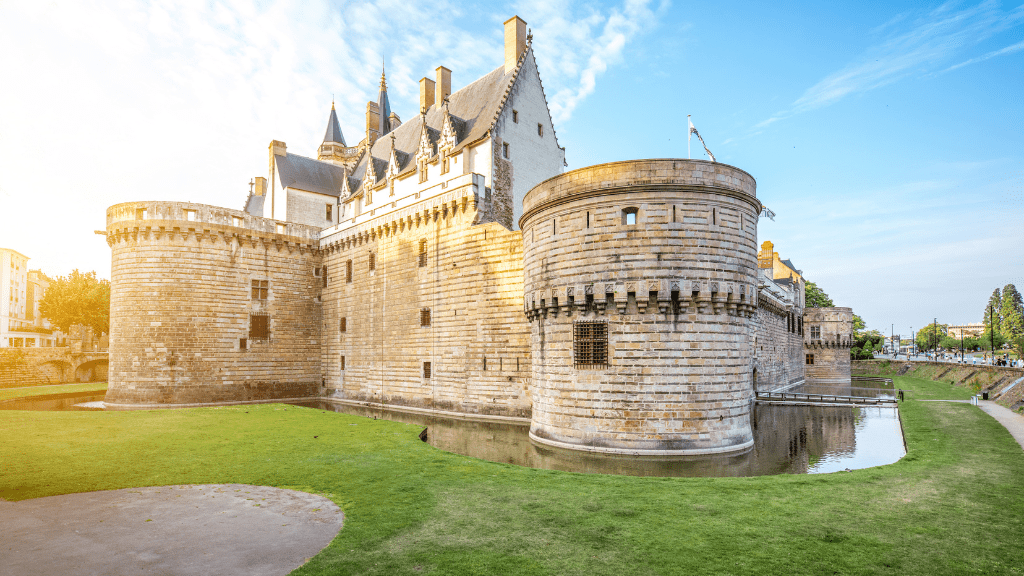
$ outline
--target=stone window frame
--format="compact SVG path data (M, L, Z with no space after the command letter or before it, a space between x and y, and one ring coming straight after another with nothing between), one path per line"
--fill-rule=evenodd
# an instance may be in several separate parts
M347 331L347 317L341 317L339 321L339 332L342 333L346 333Z
M573 361L575 369L600 369L609 367L609 355L608 321L574 321L573 326Z
M422 377L425 379L430 379L432 376L432 365L431 361L423 361L422 366Z
M350 259L346 261L346 283L352 283L353 279L353 267L352 260Z
M805 365L814 365L814 354L806 354L805 357Z
M427 239L421 239L419 243L418 262L418 267L426 267L428 260Z
M270 340L271 326L270 314L263 312L251 312L250 315L248 340Z
M346 365L345 356L340 354L339 359L339 371L340 371L344 372L346 369Z
M821 340L821 326L811 326L810 330L811 332L810 336L812 340Z
M269 298L269 280L265 279L251 279L251 300L254 300L262 302L266 302Z
M420 327L430 327L432 321L431 310L428 306L427 308L420 308Z
M622 209L622 225L636 225L638 220L639 211L639 207L630 206Z

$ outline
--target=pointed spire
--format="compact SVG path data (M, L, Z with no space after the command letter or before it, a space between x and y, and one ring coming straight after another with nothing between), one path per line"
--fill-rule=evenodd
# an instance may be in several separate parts
M383 136L391 131L390 120L391 111L387 93L386 77L383 62L382 64L382 73L378 98L378 109L380 117L379 128L379 135Z
M333 100L327 128L324 139L324 143L331 142L338 143L343 146L347 146L343 136L335 109Z

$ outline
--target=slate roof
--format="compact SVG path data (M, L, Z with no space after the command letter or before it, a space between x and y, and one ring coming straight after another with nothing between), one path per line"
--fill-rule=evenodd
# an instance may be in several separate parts
M278 175L282 188L292 188L339 197L345 175L345 171L343 167L294 154L288 153L284 155L275 155Z
M483 138L493 126L506 94L519 69L506 73L503 65L472 83L449 95L448 109L458 139L452 153L460 152L465 146ZM418 150L424 115L415 115L410 120L391 131L395 138L396 157L399 161L399 173L403 174L415 170L415 157ZM384 177L391 154L391 138L381 137L372 145L371 154L375 171L375 182ZM443 128L444 114L441 105L434 105L429 108L425 115L429 138L435 145ZM350 188L355 192L364 178L369 157L364 156L351 175L359 184ZM520 67L525 59L520 59ZM527 55L533 50L527 49Z
M344 139L333 103L332 102L332 107L327 128L324 139L324 142L332 142L341 144L343 146L347 146Z
M250 193L244 209L249 214L259 217L263 217L263 213L265 196L259 196Z

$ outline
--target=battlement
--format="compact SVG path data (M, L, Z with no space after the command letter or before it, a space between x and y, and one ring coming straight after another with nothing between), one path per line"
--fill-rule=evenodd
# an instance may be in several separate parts
M295 245L315 249L320 236L320 228L254 216L244 211L187 202L143 201L117 204L108 208L106 216L108 245L131 234L155 234L157 238L165 234L170 238L172 234L180 234L184 237L191 233L198 237L215 234L220 236L273 242L285 245Z

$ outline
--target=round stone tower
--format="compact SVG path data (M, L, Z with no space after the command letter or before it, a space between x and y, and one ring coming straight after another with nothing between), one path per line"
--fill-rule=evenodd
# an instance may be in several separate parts
M807 308L804 312L804 331L805 377L808 384L821 383L851 385L851 360L850 351L853 340L852 318L854 314L851 307L829 307L827 308Z
M183 202L136 202L114 205L107 210L107 240L112 252L109 357L109 386L105 400L112 408L139 408L263 401L319 395L320 375L318 300L322 282L318 275L317 228L254 217L246 212Z
M745 449L753 445L750 417L752 402L753 315L757 305L757 219L762 207L755 195L755 180L744 171L724 164L693 160L660 159L608 163L567 172L541 183L526 195L520 225L523 231L525 308L532 328L532 438L539 443L598 452L663 455L718 453Z

